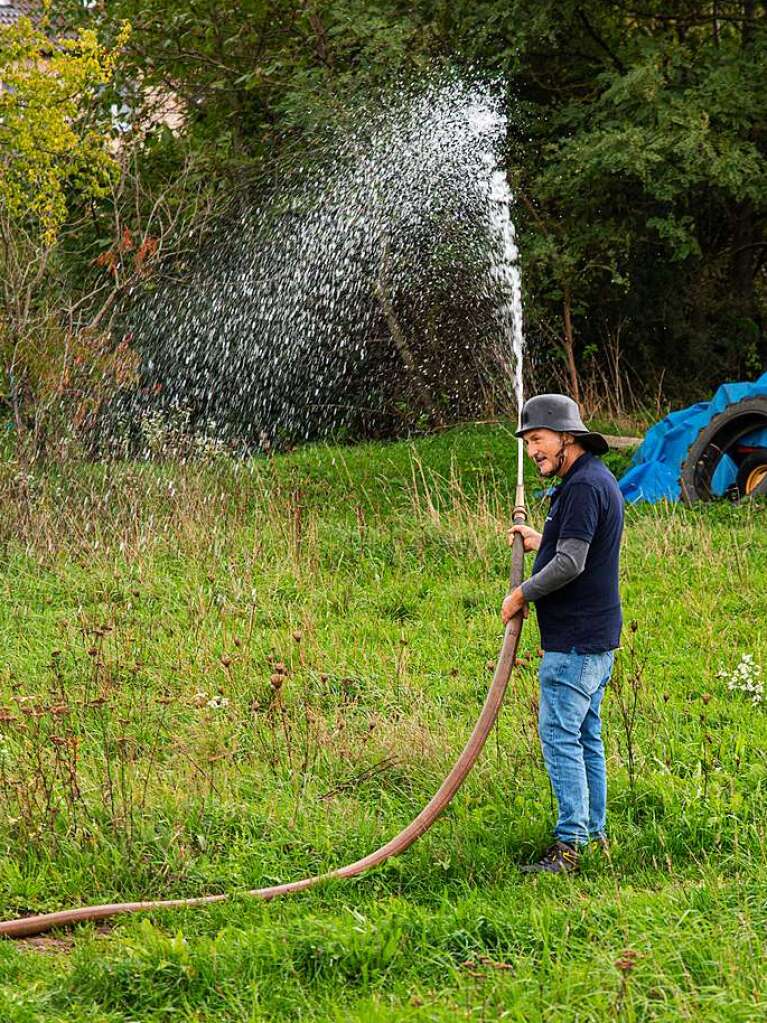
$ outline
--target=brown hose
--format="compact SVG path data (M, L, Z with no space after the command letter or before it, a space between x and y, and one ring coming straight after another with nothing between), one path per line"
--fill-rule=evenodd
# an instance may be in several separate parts
M476 761L497 718L514 662L521 632L523 618L520 612L507 624L493 679L480 715L460 756L432 799L409 825L382 847L353 863L322 874L279 885L247 891L243 894L268 900L277 896L296 893L329 879L353 877L405 851L428 830L453 798ZM79 922L101 920L118 914L165 909L197 907L225 901L230 897L229 893L191 898L106 904L44 914L0 923L0 936L23 938L37 935L56 927L70 926ZM510 579L512 589L522 581L524 556L522 537L518 533L514 539ZM526 519L522 496L518 487L514 523L522 523Z

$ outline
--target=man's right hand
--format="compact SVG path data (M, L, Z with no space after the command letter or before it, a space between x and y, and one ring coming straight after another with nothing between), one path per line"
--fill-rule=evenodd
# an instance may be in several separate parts
M514 525L508 532L508 542L510 546L513 544L515 534L519 533L523 539L524 552L529 552L538 551L541 542L542 534L538 532L530 527L523 525Z

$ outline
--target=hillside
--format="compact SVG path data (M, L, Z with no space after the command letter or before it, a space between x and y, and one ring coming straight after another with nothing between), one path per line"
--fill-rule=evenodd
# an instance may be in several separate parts
M358 857L392 836L430 797L463 744L482 703L502 633L498 613L509 570L505 533L513 492L516 443L504 425L455 429L411 442L310 448L240 464L215 455L179 464L68 465L45 472L2 461L0 748L0 902L3 918L93 902L240 890L323 870ZM532 614L496 734L446 815L406 856L363 878L267 904L237 898L210 909L131 918L27 943L0 942L0 1019L15 1023L66 1021L419 1020L547 1020L749 1021L763 1018L767 986L762 950L767 914L767 710L760 693L740 690L767 660L767 553L765 505L629 508L623 558L624 644L605 707L612 855L588 854L579 877L526 879L516 869L548 840L553 808L535 728L538 638ZM540 525L544 506L529 475L530 520ZM627 456L609 455L617 472Z

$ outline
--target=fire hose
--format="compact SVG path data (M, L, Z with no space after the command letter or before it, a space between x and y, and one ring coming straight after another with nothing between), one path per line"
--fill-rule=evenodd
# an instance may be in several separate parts
M417 816L397 835L379 849L352 863L321 874L278 885L251 890L240 894L265 900L302 891L330 879L354 877L404 852L428 830L452 800L476 761L497 718L515 660L524 616L520 611L506 625L503 641L491 684L479 717L467 742L456 762L433 797ZM0 937L23 938L38 935L54 928L71 926L81 922L103 920L123 913L152 912L165 909L194 908L224 902L231 897L229 892L198 897L116 903L82 907L0 922ZM511 590L522 583L524 569L524 549L522 536L517 532L513 540L510 579ZM522 444L518 448L518 472L513 522L522 525L526 518L522 472Z

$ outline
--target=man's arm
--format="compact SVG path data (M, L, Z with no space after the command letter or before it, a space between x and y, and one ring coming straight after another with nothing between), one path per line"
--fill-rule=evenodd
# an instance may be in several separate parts
M538 572L522 583L521 590L526 602L535 601L562 587L580 575L584 569L590 545L589 541L575 538L566 538L558 542L554 557Z
M527 602L536 600L560 588L582 573L590 545L588 541L571 538L558 541L555 554L551 561L538 572L513 590L503 601L501 615L504 625L521 610L527 618Z

